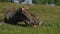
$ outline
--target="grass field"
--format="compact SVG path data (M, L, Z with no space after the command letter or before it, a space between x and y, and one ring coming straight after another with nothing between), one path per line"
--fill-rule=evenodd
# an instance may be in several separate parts
M30 9L31 12L36 14L37 16L43 20L43 22L42 26L38 26L34 29L33 27L28 26L24 26L16 25L6 24L0 25L0 34L60 34L60 6L53 6L41 5L37 5L33 6L31 5L27 5L31 8ZM16 9L24 5L20 4L16 4L12 3L0 2L0 22L1 20L2 19L4 14L3 13L5 8L9 6L15 7Z

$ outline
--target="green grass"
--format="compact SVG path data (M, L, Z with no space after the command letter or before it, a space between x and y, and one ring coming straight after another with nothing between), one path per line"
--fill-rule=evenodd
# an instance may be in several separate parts
M38 27L34 29L33 27L23 27L19 26L15 25L17 26L7 24L5 25L0 26L0 34L59 34L60 32L60 28L55 26L51 27L52 26L43 26L45 25L41 26L36 26Z
M30 11L33 13L34 13L40 18L44 21L43 22L42 26L36 26L38 27L34 29L33 27L27 26L26 27L14 25L6 24L0 25L0 34L60 34L60 6L52 6L40 5L31 6L33 5L27 5L30 7ZM20 4L16 4L12 3L0 2L0 21L3 17L4 13L3 13L5 8L9 6L16 7L14 8L18 8L24 5Z

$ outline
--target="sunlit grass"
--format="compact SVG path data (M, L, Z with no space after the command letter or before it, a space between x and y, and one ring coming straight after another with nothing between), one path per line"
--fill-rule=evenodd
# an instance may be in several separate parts
M30 10L28 10L35 14L40 18L44 21L43 22L42 26L36 26L38 27L34 29L33 27L28 27L30 26L25 27L14 25L7 24L1 25L0 26L0 34L60 34L60 6L53 6L41 5L37 5L31 6L33 5L28 5L30 8ZM12 3L0 2L0 21L3 17L4 13L3 13L5 8L9 6L16 7L14 8L18 8L24 5L20 4L16 4Z

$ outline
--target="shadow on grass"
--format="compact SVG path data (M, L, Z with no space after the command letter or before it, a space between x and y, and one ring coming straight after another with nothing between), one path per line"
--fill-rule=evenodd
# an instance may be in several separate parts
M16 26L26 27L30 27L30 25L26 24L18 24L6 23L7 24L13 25Z
M25 24L16 24L16 26L27 27L29 27L29 25Z

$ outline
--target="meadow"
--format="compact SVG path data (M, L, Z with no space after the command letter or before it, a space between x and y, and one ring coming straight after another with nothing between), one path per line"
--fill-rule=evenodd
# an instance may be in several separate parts
M60 6L56 6L42 5L33 5L35 6L31 5L27 5L31 8L30 9L29 11L30 11L38 16L38 18L42 19L43 20L43 24L40 26L38 26L35 28L28 26L24 26L16 25L6 24L0 25L0 34L60 34ZM17 9L22 6L24 5L20 4L17 4L4 2L0 2L0 24L2 20L1 20L3 17L4 13L4 9L7 7L11 6L16 8Z

